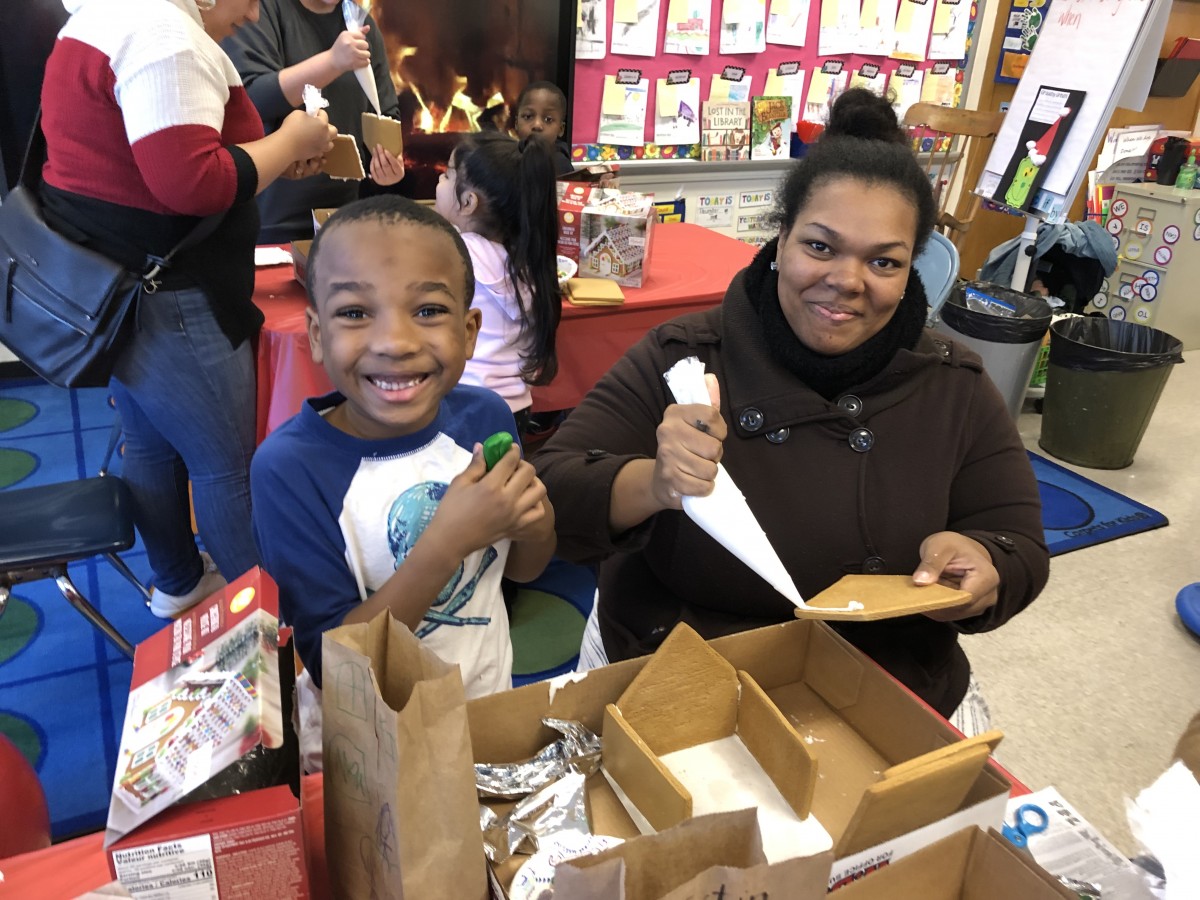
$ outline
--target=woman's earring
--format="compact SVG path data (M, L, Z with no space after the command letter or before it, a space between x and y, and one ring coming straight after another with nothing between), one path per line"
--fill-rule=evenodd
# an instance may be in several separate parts
M774 260L770 262L770 267L771 271L778 271L778 262Z

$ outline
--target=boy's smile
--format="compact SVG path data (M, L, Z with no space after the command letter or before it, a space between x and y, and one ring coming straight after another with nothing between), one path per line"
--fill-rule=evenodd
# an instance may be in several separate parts
M347 222L323 237L315 290L315 305L307 310L310 346L314 361L322 364L345 402L329 413L326 420L344 432L365 439L386 439L414 433L434 422L442 398L456 385L474 348L480 320L480 311L466 308L464 264L450 237L434 228L410 222L386 222L371 219Z

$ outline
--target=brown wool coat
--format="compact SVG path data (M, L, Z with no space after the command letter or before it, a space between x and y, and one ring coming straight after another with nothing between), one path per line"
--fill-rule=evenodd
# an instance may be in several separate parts
M678 621L686 621L708 638L792 619L792 605L678 511L665 511L614 540L607 529L610 489L619 468L632 459L656 455L655 430L672 398L661 375L679 359L696 354L719 379L723 417L730 426L723 460L804 596L812 596L849 572L912 574L919 562L919 545L928 534L948 529L966 534L986 545L1001 576L1000 601L984 615L949 625L918 616L874 623L839 625L838 630L944 715L951 713L964 695L970 670L957 634L993 630L1031 603L1047 581L1048 567L1036 481L1015 427L975 353L926 330L914 351L903 350L876 378L828 402L771 359L743 285L744 272L736 277L720 307L682 317L652 331L611 369L533 460L555 506L560 555L575 561L601 561L599 619L606 649L612 661L651 652Z

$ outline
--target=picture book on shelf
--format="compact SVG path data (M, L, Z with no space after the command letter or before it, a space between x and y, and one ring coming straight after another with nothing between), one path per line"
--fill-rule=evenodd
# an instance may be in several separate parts
M751 102L751 159L768 159L789 158L791 149L792 131L791 99L787 97L754 97Z
M745 101L727 101L723 102L705 102L702 107L701 160L720 161L749 159L750 103Z

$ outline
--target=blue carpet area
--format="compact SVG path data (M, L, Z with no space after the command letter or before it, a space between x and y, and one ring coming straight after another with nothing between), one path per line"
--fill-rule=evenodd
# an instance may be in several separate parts
M0 625L0 732L10 738L33 763L47 795L55 840L104 827L132 665L64 600L52 580L16 586ZM64 391L38 381L0 381L0 489L29 487L95 475L102 462L115 416L106 389ZM511 609L515 685L567 672L575 667L584 624L593 600L596 580L592 570L555 560L541 578L516 590ZM137 592L103 559L70 566L70 575L80 590L130 642L138 643L167 624L151 614ZM122 556L142 583L149 583L151 571L140 543ZM119 456L110 469L120 475Z
M1168 521L1165 515L1044 458L1034 452L1028 452L1037 480L1043 508L1043 525L1051 555L1057 555L1167 525Z

